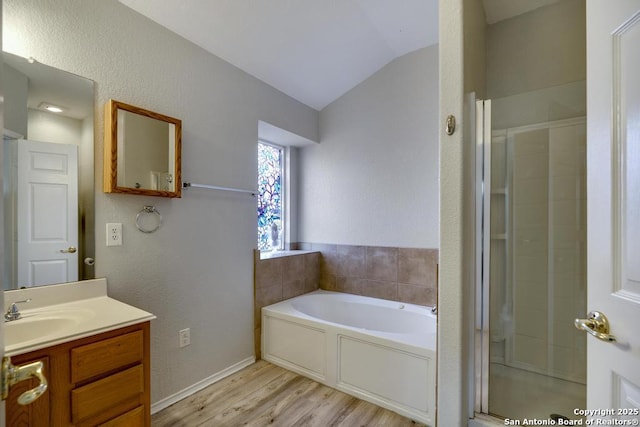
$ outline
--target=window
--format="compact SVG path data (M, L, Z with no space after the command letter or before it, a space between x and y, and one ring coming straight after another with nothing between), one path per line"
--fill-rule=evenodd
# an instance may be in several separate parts
M257 214L258 236L258 250L263 251L275 249L283 249L283 231L284 221L283 214L284 210L283 203L283 180L284 148L275 145L259 141L258 146L258 191Z

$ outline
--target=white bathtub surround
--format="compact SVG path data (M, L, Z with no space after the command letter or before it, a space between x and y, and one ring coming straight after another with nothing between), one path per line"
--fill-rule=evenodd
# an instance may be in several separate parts
M261 308L280 301L319 289L321 253L312 251L295 250L270 252L263 258L264 254L254 249L254 348L256 359L261 359Z
M436 319L428 307L347 294L320 290L262 308L262 355L264 359L332 387L432 426L435 422Z
M438 249L356 246L306 242L292 244L298 250L270 252L276 256L264 258L260 251L254 250L254 341L256 358L261 359L261 308L277 302L319 289L342 292L395 301L401 301L422 305L430 306L435 304L437 291Z

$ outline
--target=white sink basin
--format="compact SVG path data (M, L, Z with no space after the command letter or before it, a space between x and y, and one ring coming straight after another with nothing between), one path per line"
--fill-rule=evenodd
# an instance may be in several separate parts
M107 293L107 283L105 277L85 281L5 291L5 301L4 312L8 310L11 302L27 300L32 301L19 307L22 315L20 319L4 323L5 347L5 356L12 356L26 353L124 327L155 319L154 315L109 297Z
M84 321L88 320L94 316L92 310L75 309L68 311L24 311L21 318L17 320L4 323L5 333L5 346L11 346L35 340L40 340L59 335L71 330L75 328Z

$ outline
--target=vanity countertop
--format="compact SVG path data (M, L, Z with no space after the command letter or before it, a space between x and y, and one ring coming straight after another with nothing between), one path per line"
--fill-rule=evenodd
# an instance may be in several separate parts
M4 323L5 335L5 355L10 356L28 352L147 321L155 319L153 314L111 298L107 294L106 278L71 283L8 291L4 293L5 305L5 313L12 302L30 299L29 303L19 304L21 319Z

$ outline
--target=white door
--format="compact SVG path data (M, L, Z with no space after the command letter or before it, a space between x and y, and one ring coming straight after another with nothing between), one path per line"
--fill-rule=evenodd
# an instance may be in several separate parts
M77 146L71 145L19 140L18 145L17 214L18 224L17 253L17 285L29 287L43 284L62 283L78 280L78 223L77 200L78 196L77 183Z
M587 144L588 236L588 310L602 312L608 319L615 342L607 342L592 336L588 337L587 407L592 410L613 410L613 414L596 413L594 418L619 418L634 426L640 418L640 302L640 0L588 0L587 5L587 46L588 140Z

